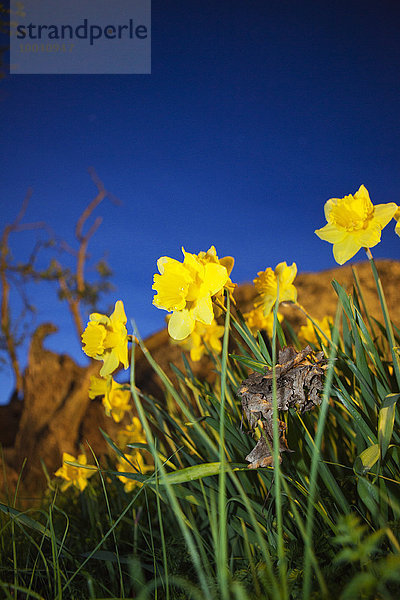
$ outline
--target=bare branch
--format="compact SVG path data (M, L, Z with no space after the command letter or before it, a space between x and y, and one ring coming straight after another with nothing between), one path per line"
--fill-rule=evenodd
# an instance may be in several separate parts
M42 221L23 223L33 191L29 189L22 203L14 222L5 226L0 238L0 276L1 294L0 317L0 331L4 340L4 348L7 352L15 375L18 395L23 392L23 379L17 355L17 348L21 337L18 332L24 324L25 314L33 309L25 292L24 285L28 280L57 280L61 295L66 300L79 338L84 330L81 312L81 303L85 301L95 302L98 293L107 289L104 283L92 286L86 283L84 270L88 254L88 243L102 223L102 217L96 217L85 234L84 229L93 212L107 196L114 204L119 201L108 193L94 170L90 168L89 172L93 181L97 188L97 194L89 203L80 216L75 226L75 235L79 248L74 249L63 240L58 238L46 223ZM43 228L49 235L49 240L37 240L27 261L21 263L13 260L10 249L9 240L11 232L21 232ZM76 258L76 272L64 267L57 261L53 259L44 271L37 267L37 259L40 249L48 247L48 242L56 242L56 252L67 252ZM24 307L22 317L11 320L11 289L19 292ZM101 277L107 276L99 271Z
M35 222L18 225L14 227L13 227L12 231L17 232L29 230L40 229L46 229L50 232L52 231L51 230L44 221L39 221L41 222Z
M90 239L94 234L102 222L102 217L97 217L95 221L87 233L82 239L80 245L78 253L77 270L77 289L78 293L83 293L85 285L84 280L84 266L85 262L88 243Z
M104 189L104 185L103 183L98 176L94 168L95 167L90 167L89 166L88 171L94 184L98 187L99 190ZM107 196L109 199L113 204L118 206L122 205L122 201L113 194L111 192L107 191Z
M17 393L21 395L23 386L23 380L19 362L17 357L15 340L12 332L9 301L10 287L7 277L7 258L9 251L8 239L11 232L16 230L21 227L20 222L25 214L33 191L29 189L22 203L21 208L14 222L4 228L0 244L0 277L2 292L0 314L0 320L1 330L4 336L7 349L15 376Z
M31 197L33 192L32 188L28 188L26 195L22 203L21 208L13 224L14 228L16 228L19 224L23 218L25 214Z
M68 304L70 311L72 315L75 327L79 341L83 332L83 325L81 316L79 308L80 299L76 297L75 299L68 286L63 273L61 265L55 260L55 266L58 270L58 274L57 279L59 283L61 289Z
M86 222L96 208L106 197L110 198L113 202L118 202L116 198L112 197L105 188L103 183L98 176L94 168L90 167L88 170L93 182L97 186L98 193L92 201L88 205L82 213L78 220L75 231L76 238L79 243L79 247L77 255L76 282L77 286L77 296L73 303L69 304L77 330L80 331L79 337L82 333L82 319L80 311L80 302L85 290L85 280L84 271L87 254L87 250L89 241L96 231L102 222L102 218L98 217L85 235L83 233L83 229ZM65 279L63 284L67 285ZM80 328L77 327L79 322Z
M95 175L91 174L93 180L98 190L98 194L96 196L88 205L81 215L77 222L75 234L78 241L82 241L83 237L82 233L83 227L86 221L90 216L95 209L102 201L107 195L107 191L105 190L103 182Z

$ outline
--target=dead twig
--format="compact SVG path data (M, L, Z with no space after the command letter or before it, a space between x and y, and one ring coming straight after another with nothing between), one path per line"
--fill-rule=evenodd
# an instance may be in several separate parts
M14 372L16 381L16 387L18 394L22 394L23 380L21 370L16 351L16 341L11 328L10 299L10 284L7 275L9 267L8 258L10 254L9 237L11 233L29 230L46 228L46 223L42 222L22 223L21 222L25 215L33 191L29 188L14 222L5 226L0 243L0 278L2 291L1 296L0 321L1 325L1 331L5 341L5 345L10 358L12 368Z

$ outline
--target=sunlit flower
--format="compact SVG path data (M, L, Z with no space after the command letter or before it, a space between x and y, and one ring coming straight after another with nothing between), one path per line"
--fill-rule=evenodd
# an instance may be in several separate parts
M100 371L100 375L104 377L116 370L121 362L125 369L129 367L128 357L127 334L126 323L127 319L125 313L123 304L120 300L116 302L114 311L109 317L105 315L97 313L92 313L88 324L82 335L83 350L88 356L97 360L102 360L104 363Z
M395 203L380 204L374 206L371 201L367 189L362 185L354 195L348 195L341 199L333 198L327 201L324 208L327 225L315 231L318 237L333 244L333 253L337 264L343 264L354 256L362 248L372 248L380 242L382 230L394 216L398 207Z
M217 323L214 319L210 325L206 325L199 322L196 322L194 329L190 335L186 338L180 344L185 350L190 351L190 357L192 361L199 361L206 351L206 347L213 350L216 354L220 354L222 349L221 337L224 335L224 327L217 324Z
M90 376L89 398L93 399L98 396L103 396L102 402L104 407L106 416L111 416L115 422L119 423L123 418L125 414L131 410L131 395L130 390L128 390L113 380L111 376L106 379L95 376Z
M155 274L153 288L157 293L153 300L153 305L172 313L168 323L168 332L174 340L181 340L187 337L193 331L196 321L210 325L214 317L213 307L211 298L223 288L229 279L227 268L221 264L200 259L196 255L186 252L182 249L184 256L183 263L168 257L161 257L157 262L158 269L160 274Z
M146 436L142 424L138 417L133 417L132 422L117 433L117 444L129 461L125 460L119 455L116 468L119 472L132 473L139 473L144 474L154 469L153 464L148 464L151 459L151 455L147 452L140 448L130 448L126 445L138 443L142 444L146 443ZM126 492L131 492L135 487L143 485L142 483L122 475L117 478L124 484L124 488Z
M66 461L78 463L82 465L87 465L87 459L85 454L80 454L77 459L73 456L65 452L63 454L63 465L55 473L56 476L62 478L64 480L60 487L63 492L71 486L71 485L77 488L82 492L87 486L87 479L93 475L96 471L96 468L90 469L77 467L66 464Z
M301 326L298 335L299 342L304 346L311 343L318 345L318 340L314 325L309 318L306 325ZM331 327L333 323L332 319L326 315L322 320L314 319L315 322L318 326L329 339L331 339ZM318 335L324 343L326 341L323 335L317 330Z
M110 392L112 388L118 385L110 376L106 378L95 376L91 376L90 379L89 391L88 394L90 399L93 399L99 396L103 396Z
M117 464L117 471L123 473L144 474L153 470L153 466L145 463L141 450L133 450L132 453L125 455L129 462L120 457ZM124 485L125 492L129 493L136 487L141 487L143 483L123 475L118 476L118 478Z
M105 411L106 416L111 416L116 423L118 423L124 418L125 414L129 412L132 408L131 401L131 394L129 390L125 390L120 388L117 388L108 395L103 397L102 401Z
M132 422L123 429L119 430L117 434L117 444L119 448L123 451L125 451L127 444L138 443L146 443L146 438L144 430L142 425L138 417L133 417Z
M263 306L261 305L248 312L243 314L245 321L252 333L256 336L258 332L264 330L271 339L273 334L274 313L270 312L266 317L264 314ZM283 318L284 318L282 314L278 312L277 315L279 322L282 322Z
M207 252L201 251L197 256L203 263L212 262L216 264L220 264L226 268L229 276L231 274L234 264L234 257L229 256L218 258L215 247L211 246ZM236 286L236 284L231 281L230 277L228 277L227 281L222 289L218 293L213 296L215 300L219 299L222 304L223 302L224 289L227 289L230 295L232 301L234 302L233 292ZM216 310L217 308L214 304L214 310L215 316L219 316L222 311Z
M264 271L258 272L258 276L254 279L254 283L258 296L255 301L255 307L262 306L265 317L270 313L277 299L278 293L278 283L279 285L279 303L287 301L297 302L297 291L293 283L297 273L297 265L294 263L289 267L286 262L281 262L276 267L274 271L269 267Z
M397 207L397 209L394 215L394 219L398 222L397 223L395 227L395 232L399 237L400 235L400 207Z

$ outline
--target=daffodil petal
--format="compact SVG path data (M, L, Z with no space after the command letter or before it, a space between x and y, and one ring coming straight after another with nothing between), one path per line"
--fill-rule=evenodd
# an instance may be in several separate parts
M359 251L362 246L355 240L354 236L346 235L345 238L338 242L333 245L333 251L334 257L337 263L341 265L348 261L350 259Z
M366 187L362 184L361 184L358 190L354 195L355 200L361 200L365 202L369 205L372 205L372 201L371 201L369 193Z
M340 203L340 199L336 198L332 198L327 201L324 206L324 214L327 221L329 222L329 217L330 213L335 206L336 206L339 201Z
M114 324L116 321L125 325L127 321L127 318L124 310L124 306L122 300L118 300L115 304L114 312L110 315L110 321Z
M234 264L234 258L230 256L227 256L220 259L219 258L219 263L226 268L228 275L230 275L232 271Z
M128 348L127 341L128 340L124 339L111 351L114 351L116 355L119 362L123 364L125 370L126 369L127 369L129 365L128 354Z
M168 330L169 334L173 339L178 340L182 340L192 333L194 328L195 322L192 316L188 310L184 309L185 310L177 311L173 312L169 320L168 325Z
M284 289L282 294L279 295L279 298L280 302L287 302L291 301L292 302L296 302L297 300L297 290L294 285L289 285Z
M94 376L90 376L89 399L93 399L98 396L102 396L106 394L107 388L107 383L106 379L100 377Z
M76 460L74 456L66 452L63 452L63 456L62 459L64 464L66 461L71 462L76 462Z
M184 262L183 264L187 267L191 269L196 273L201 271L202 270L202 266L197 257L197 256L192 253L186 252L182 246L182 251L184 255Z
M168 258L170 257L162 256L164 257L160 257L157 261L157 267L159 271L160 275L164 273L164 266L165 264L173 259Z
M293 262L291 266L289 267L286 262L281 262L276 266L275 270L275 274L279 280L279 283L286 286L291 284L295 278L297 274L297 265Z
M116 370L119 365L119 361L118 357L115 352L109 351L104 354L103 359L103 365L100 370L100 376L105 377L111 374L115 370Z
M77 462L80 464L85 465L87 464L87 458L85 454L80 454L79 456L78 454L78 458Z
M202 298L197 301L195 306L191 312L194 319L206 324L209 326L214 318L212 303L210 295Z
M381 240L381 228L378 222L374 222L366 229L359 232L355 237L358 241L361 247L371 248L377 245Z
M109 317L105 315L98 313L91 313L89 319L91 321L101 324L108 325L110 321Z
M214 295L222 289L226 283L228 279L228 273L226 267L219 264L211 263L207 263L204 267L204 283L205 287L210 291L210 295Z
M319 238L323 240L334 244L342 242L346 237L346 231L339 230L337 227L329 223L328 223L322 228L318 229L314 232Z
M153 279L154 283L152 287L157 293L153 300L153 304L158 307L170 311L175 311L182 310L186 304L186 297L189 284L192 282L192 277L188 269L181 263L175 260L171 259L164 263L163 272L161 275L155 274Z
M396 204L392 202L393 203L381 204L374 206L374 219L378 222L381 229L383 229L390 221L394 216L398 208Z
M106 335L106 329L98 324L99 323L93 321L89 321L87 326L82 335L83 351L90 357L95 358L100 355L104 352L104 342Z

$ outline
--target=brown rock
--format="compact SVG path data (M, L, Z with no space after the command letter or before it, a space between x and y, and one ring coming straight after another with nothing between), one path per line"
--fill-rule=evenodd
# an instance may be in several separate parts
M10 439L2 439L7 470L8 483L13 486L26 458L26 462L23 471L23 490L27 493L34 493L45 486L46 481L41 462L42 459L51 475L61 464L63 451L76 455L80 438L80 429L89 405L88 389L91 375L98 371L98 365L92 364L87 367L79 367L69 356L48 351L43 346L43 342L47 336L58 329L53 325L46 323L38 327L32 338L28 359L28 365L24 374L23 402L21 404L19 424L11 447Z

